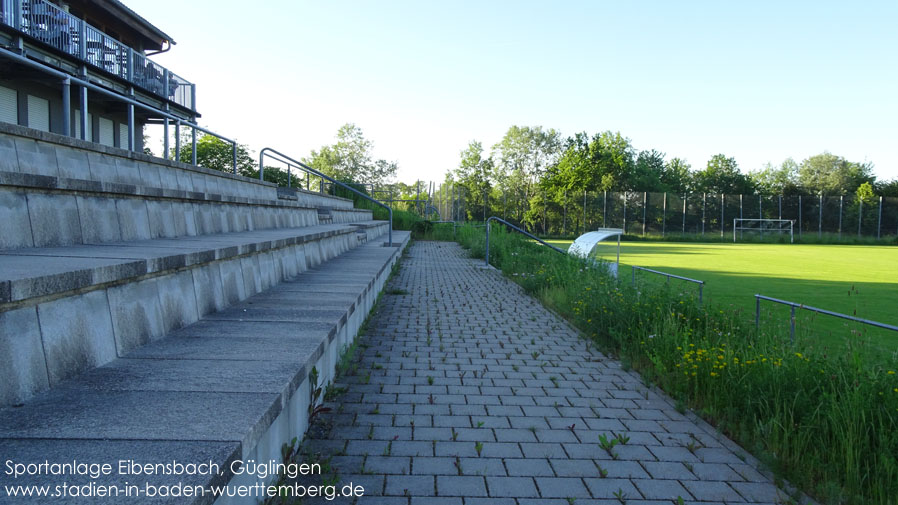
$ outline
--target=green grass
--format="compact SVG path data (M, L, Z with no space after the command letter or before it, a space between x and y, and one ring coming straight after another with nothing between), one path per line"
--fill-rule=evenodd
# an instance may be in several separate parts
M628 278L615 280L605 270L533 244L496 226L491 237L490 262L534 296L575 325L605 353L619 358L622 364L639 372L647 383L661 386L678 404L688 406L763 461L775 472L828 505L895 505L898 501L898 360L894 355L872 362L853 346L834 350L821 348L813 338L800 335L792 345L782 327L764 324L759 331L745 313L711 300L701 305L683 286L649 283L631 286ZM484 256L484 231L469 226L458 229L457 240L476 257ZM766 269L759 278L772 281L775 270L762 263L750 263ZM732 281L744 274L723 268L719 274ZM806 274L795 282L821 281ZM680 256L702 256L683 249ZM783 254L765 258L769 262Z
M720 306L739 311L748 319L754 319L756 293L898 326L898 249L890 246L785 244L621 242L621 275L623 279L631 280L631 264L705 281L704 299ZM797 331L806 337L819 339L824 345L839 346L848 338L870 343L878 351L893 352L898 348L898 333L806 311L797 311ZM761 305L763 318L788 324L790 308L764 301ZM599 257L613 261L616 253L616 243L600 244ZM637 272L639 282L662 282L663 278L649 273ZM554 245L565 249L571 244L570 240L550 240ZM673 280L675 286L684 290L697 289Z

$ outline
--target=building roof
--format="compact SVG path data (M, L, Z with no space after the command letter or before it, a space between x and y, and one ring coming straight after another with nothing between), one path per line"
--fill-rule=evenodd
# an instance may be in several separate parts
M173 45L175 44L173 38L164 32L135 12L119 0L83 0L85 4L91 5L106 12L120 20L144 36L158 44L160 48L167 42Z

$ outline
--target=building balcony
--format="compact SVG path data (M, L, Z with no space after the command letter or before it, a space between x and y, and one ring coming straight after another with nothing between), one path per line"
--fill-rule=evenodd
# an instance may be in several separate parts
M169 102L195 113L195 85L146 57L139 51L133 49L63 9L45 0L0 0L0 25L53 48L78 61L128 83L165 102Z

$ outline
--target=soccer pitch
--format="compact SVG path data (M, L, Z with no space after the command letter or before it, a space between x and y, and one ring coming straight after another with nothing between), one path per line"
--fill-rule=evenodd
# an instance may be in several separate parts
M631 280L631 264L705 281L704 300L725 309L744 311L746 318L755 318L755 293L898 326L898 248L885 246L731 243L621 242L621 279ZM844 344L847 339L859 336L881 351L892 353L898 350L898 333L879 329L828 316L814 315L807 311L797 311L797 334L830 345ZM762 318L781 324L788 339L789 307L762 301ZM598 247L600 257L614 262L616 243L607 242ZM637 272L638 282L663 282L663 277L643 272ZM698 289L693 285L671 280L685 291ZM566 248L572 241L553 241L556 246Z

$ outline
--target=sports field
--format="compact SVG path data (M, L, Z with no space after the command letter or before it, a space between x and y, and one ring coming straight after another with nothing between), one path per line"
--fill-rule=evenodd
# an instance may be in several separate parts
M636 265L705 281L704 298L719 306L744 311L747 318L754 318L756 293L898 326L898 248L886 246L722 243L624 242L621 246L621 277L630 280L631 270L625 265ZM898 332L891 332L830 317L798 311L798 336L817 339L830 345L845 343L847 338L866 340L881 351L892 353L898 350ZM789 308L762 301L762 317L783 325L788 336ZM598 255L613 262L616 251L616 243L602 243ZM661 281L658 276L638 271L638 279ZM549 241L565 249L572 241ZM682 289L694 289L690 284Z

